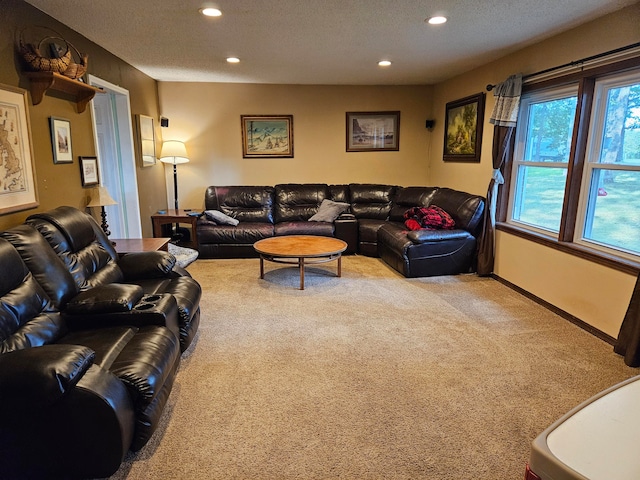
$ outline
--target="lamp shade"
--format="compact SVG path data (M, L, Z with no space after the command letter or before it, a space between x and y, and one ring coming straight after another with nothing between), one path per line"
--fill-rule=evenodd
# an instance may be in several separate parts
M86 207L96 207L112 205L116 205L117 203L110 195L106 187L102 186L98 186L93 188L90 193L90 200Z
M160 160L161 162L175 165L189 162L189 160L185 144L183 142L174 140L164 141L162 146Z

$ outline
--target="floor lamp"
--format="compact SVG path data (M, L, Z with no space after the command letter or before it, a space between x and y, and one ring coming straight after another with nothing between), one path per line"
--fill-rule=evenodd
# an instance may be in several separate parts
M174 202L176 213L179 208L178 195L177 164L188 163L189 161L185 144L180 141L170 140L163 142L161 153L160 161L164 163L173 165L174 193ZM174 240L179 241L182 236L178 230L179 226L176 222Z
M101 207L101 214L102 220L101 227L107 237L111 234L107 221L107 216L105 206L116 205L117 203L110 195L106 187L102 186L98 186L93 188L90 193L90 200L86 207Z
M163 143L161 152L160 161L164 163L173 165L174 191L175 209L178 210L178 193L177 170L177 164L188 163L189 161L185 144L180 141L170 140Z

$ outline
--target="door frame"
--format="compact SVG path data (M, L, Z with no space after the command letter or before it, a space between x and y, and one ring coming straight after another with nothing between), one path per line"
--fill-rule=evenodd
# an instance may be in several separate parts
M93 86L101 88L108 94L113 96L112 108L117 126L117 131L113 132L116 139L120 164L119 166L112 164L116 159L101 158L98 140L98 131L96 123L96 115L93 100L90 104L94 141L100 172L108 168L120 168L122 172L118 185L105 185L114 191L118 191L119 197L125 199L116 205L105 207L107 214L113 216L117 215L124 220L124 231L117 234L120 238L142 238L142 232L137 177L135 149L129 91L93 75L88 75L88 83ZM103 176L99 181L103 185Z

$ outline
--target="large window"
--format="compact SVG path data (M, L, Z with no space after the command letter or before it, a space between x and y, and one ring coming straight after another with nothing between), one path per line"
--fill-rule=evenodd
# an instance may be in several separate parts
M516 150L514 157L513 191L513 199L511 203L511 219L534 229L558 233L560 226L572 135L577 102L577 86L550 91L532 94L523 97L521 104L520 117L518 124Z
M640 256L640 74L636 73L597 81L595 87L594 101L585 166L584 180L581 190L580 226L576 240L582 243L592 243L601 247L617 249Z
M574 244L581 248L640 262L640 69L630 71L598 73L572 77L573 82L550 87L547 81L545 88L529 88L522 97L511 169L506 223L565 244Z

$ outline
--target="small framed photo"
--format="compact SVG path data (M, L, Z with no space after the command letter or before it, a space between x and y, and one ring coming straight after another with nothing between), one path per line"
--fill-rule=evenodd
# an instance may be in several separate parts
M293 158L294 154L293 143L293 115L241 115L243 158Z
M155 135L154 118L145 115L139 114L137 117L137 122L139 146L139 152L142 167L152 166L156 164L156 156Z
M73 161L71 140L70 121L62 118L50 117L50 124L51 138L53 153L53 159L55 164L64 163L72 163Z
M97 158L95 157L79 157L80 162L82 185L83 187L90 186L94 186L99 184L99 172Z
M485 101L485 93L481 92L446 104L445 121L445 129L443 161L471 162L480 162Z
M375 151L399 151L400 115L400 111L385 111L381 112L346 112L346 152L352 152Z

